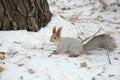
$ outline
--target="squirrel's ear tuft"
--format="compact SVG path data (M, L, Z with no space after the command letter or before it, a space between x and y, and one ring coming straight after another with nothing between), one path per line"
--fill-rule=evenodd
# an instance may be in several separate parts
M54 33L56 33L56 27L54 25L53 32Z
M60 36L62 29L62 27L60 27L57 31L57 33L56 33L58 37Z

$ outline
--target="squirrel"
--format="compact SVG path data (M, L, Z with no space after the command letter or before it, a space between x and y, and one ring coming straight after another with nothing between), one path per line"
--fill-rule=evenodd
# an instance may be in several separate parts
M55 26L52 31L52 35L50 39L50 42L52 42L57 44L57 49L51 54L57 54L64 53L68 52L70 54L69 57L76 57L80 55L81 53L92 50L96 48L103 48L107 50L112 51L115 47L116 49L116 45L114 40L113 37L110 36L106 34L102 34L94 37L85 44L83 44L78 40L71 37L61 37L62 27L60 27L57 31Z

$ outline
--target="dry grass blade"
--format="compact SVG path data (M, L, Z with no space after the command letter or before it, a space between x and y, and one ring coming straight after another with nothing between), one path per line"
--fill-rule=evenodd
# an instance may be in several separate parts
M107 49L107 53L109 64L111 64L111 60L109 55L109 51Z

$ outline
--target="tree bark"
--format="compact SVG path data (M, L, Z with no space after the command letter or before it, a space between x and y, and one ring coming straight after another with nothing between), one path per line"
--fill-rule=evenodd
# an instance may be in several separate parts
M48 23L50 20L52 15L49 9L49 6L47 0L0 0L0 30L21 30L25 29L29 31L38 31L41 27L45 27Z

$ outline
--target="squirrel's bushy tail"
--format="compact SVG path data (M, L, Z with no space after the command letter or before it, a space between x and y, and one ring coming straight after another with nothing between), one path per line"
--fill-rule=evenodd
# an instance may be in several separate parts
M103 34L96 36L89 41L84 45L84 51L87 51L92 50L96 48L102 48L112 51L115 47L116 49L116 45L114 39L110 36L106 34Z

